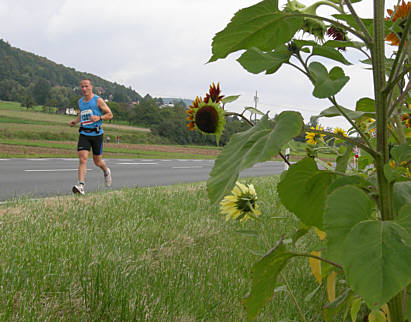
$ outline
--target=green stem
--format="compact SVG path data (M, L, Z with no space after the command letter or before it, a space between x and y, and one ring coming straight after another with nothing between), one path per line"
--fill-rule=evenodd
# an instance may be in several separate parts
M385 177L383 169L385 164L388 163L389 158L388 143L388 113L387 94L384 90L386 85L385 82L385 48L384 39L385 35L384 30L384 12L385 0L374 0L374 41L371 49L372 55L374 86L375 105L376 109L377 135L377 151L378 155L375 159L378 183L378 193L379 209L383 220L390 220L394 219L393 208L393 191L392 186ZM403 315L401 307L401 296L396 295L388 304L390 309L391 321L396 322L403 322ZM390 74L390 81L394 78L395 70ZM402 49L400 46L398 55Z
M291 297L296 307L298 313L301 319L301 321L307 322L307 321L292 291L288 283L286 278L284 276L282 272L280 272L281 279L283 280L286 286L287 290L287 291Z
M352 126L359 134L362 138L368 147L371 148L372 146L366 136L361 130L354 122L344 111L339 105L336 101L335 97L329 97L328 99L331 101L341 114Z
M411 88L411 80L407 85L404 91L403 92L392 105L389 110L388 112L388 116L392 116L391 115L394 111L396 107L397 106L401 106L401 105L404 101L408 94L408 92Z
M340 28L356 36L362 40L366 43L368 47L370 47L372 43L370 41L367 37L360 32L357 31L339 22L339 21L320 16L316 15L306 14L290 14L290 16L302 16L304 17L316 19L328 22L339 28Z
M378 157L375 159L376 163L379 193L379 206L383 220L393 220L392 203L392 186L385 177L383 169L385 164L389 162L388 139L388 112L387 95L383 90L385 87L385 71L384 16L384 0L374 0L374 44L372 48L373 66L374 89L376 112L377 136L377 149Z
M310 76L303 70L303 69L296 65L292 63L288 62L289 63L285 63L287 64L294 67L295 68L304 74L308 77Z
M340 265L336 263L321 257L315 255L309 254L301 254L295 253L296 256L307 257L314 258L318 260L323 261L336 267L340 269L341 270L343 270L343 267Z
M372 38L364 24L357 14L352 5L350 1L351 0L344 0L344 2L347 6L351 14L356 22L360 28L360 29L364 35L368 40L368 42L372 43Z
M402 292L398 294L392 299L388 302L389 311L391 320L393 322L403 322L403 312L402 303L403 299Z
M385 87L384 92L389 93L391 93L393 88L403 79L405 75L409 73L411 71L411 67L406 67L404 71L399 74L391 83L387 84L386 89ZM405 90L406 93L409 89L409 88Z
M328 1L322 0L324 1L319 1L315 3L309 7L303 10L306 12L315 13L317 8L322 5L326 5L331 7L338 11L338 12L343 13L344 13L341 9L340 7L333 3Z
M242 114L237 113L233 112L225 112L224 115L227 116L236 116L240 117L250 125L250 126L254 126L254 124Z

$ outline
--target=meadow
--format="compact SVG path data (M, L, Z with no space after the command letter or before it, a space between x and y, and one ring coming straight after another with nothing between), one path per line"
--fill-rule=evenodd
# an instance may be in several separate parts
M247 319L239 299L247 293L250 281L250 270L253 263L274 246L283 234L289 235L297 229L296 219L281 206L274 190L279 176L247 179L255 186L259 196L263 222L248 221L244 224L227 222L217 207L209 203L204 182L164 187L139 188L89 194L85 197L70 196L33 200L18 199L0 206L0 321L31 320L53 321L58 320L89 321L241 321ZM309 301L304 300L317 286L305 258L298 258L290 264L275 292L274 299L264 310L256 321L301 321L294 302L295 300L307 321L322 321L321 304L326 302L321 290ZM311 232L299 240L295 247L299 252L319 242Z
M76 116L47 113L39 106L28 109L15 102L0 101L0 158L37 157L77 157L76 147L78 138L78 127L71 128L68 123ZM204 158L214 158L221 148L190 146L182 150L180 146L172 145L165 139L150 133L149 129L130 126L121 122L112 123L106 122L104 126L105 138L110 137L110 143L105 144L104 153L105 157L118 158L198 158L200 154ZM115 143L117 135L120 139L120 144Z

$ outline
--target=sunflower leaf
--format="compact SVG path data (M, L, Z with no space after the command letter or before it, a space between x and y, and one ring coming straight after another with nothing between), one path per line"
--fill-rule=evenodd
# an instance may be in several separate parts
M329 40L323 44L323 46L337 48L343 48L348 47L357 48L359 49L366 46L363 42L349 41L331 40Z
M317 45L313 47L312 55L315 55L324 57L337 61L346 65L352 65L349 61L345 59L345 58L340 52L340 51L333 48L320 45Z
M375 101L372 99L367 97L363 97L356 102L356 111L367 112L375 113Z
M252 114L265 115L263 112L253 107L245 107L244 110L250 112Z
M352 286L353 290L363 298L367 305L371 310L379 308L411 283L410 267L411 249L411 235L397 220L389 221L369 220L360 222L351 229L345 239L340 246L344 254L341 261L348 283ZM409 226L410 217L408 217L408 223L404 223Z
M266 74L271 74L276 72L280 68L282 64L288 62L291 55L286 46L282 45L273 52L264 52L254 47L249 49L240 56L237 60L242 66L246 70L251 73L257 74L266 71Z
M241 170L252 167L255 163L267 161L278 154L282 146L300 133L303 127L303 119L300 113L291 111L285 111L280 114L273 120L269 120L267 114L253 127L246 131L238 133L232 136L229 142L217 158L207 183L208 193L210 199L212 203L216 203L228 193L230 192L236 181Z
M324 216L324 228L326 233L327 233L328 245L327 253L330 259L337 262L341 261L344 254L341 248L341 244L345 239L352 227L353 227L360 222L370 219L374 208L374 203L364 191L354 186L349 185L345 185L332 191L328 196L326 200L326 204Z
M290 166L289 170L281 180L278 186L278 193L281 201L286 208L293 213L305 224L315 226L322 230L323 224L323 216L326 194L328 187L335 177L333 173L319 170L315 162L312 158L306 158Z
M325 98L330 97L338 93L345 85L349 81L349 77L345 75L343 70L339 67L335 67L328 72L326 68L322 64L318 62L314 62L309 65L309 70L311 75L313 79L314 87L313 96L320 98Z
M225 104L230 103L235 101L236 100L241 96L239 95L231 95L233 96L228 96L223 98L221 101L224 105Z
M351 156L352 148L351 146L341 146L340 148L340 152L344 151L343 152L342 155L337 156L336 161L336 165L335 170L342 173L345 173Z
M391 150L391 155L393 156L394 160L400 164L402 162L409 162L407 161L411 160L411 149L408 143L404 143L404 144L394 146Z
M311 116L310 121L312 122L317 120L318 118L323 117L331 118L332 117L342 116L341 112L337 108L336 106L332 106L324 110L318 115ZM355 120L363 116L375 117L375 113L371 112L359 111L354 111L340 106L340 109L344 111L347 116L354 120Z
M229 24L221 31L217 33L213 39L212 46L212 56L208 62L216 61L217 59L224 58L231 53L244 49L248 49L255 47L263 51L270 51L276 48L280 45L287 43L301 27L303 23L303 18L289 13L280 12L278 8L278 0L264 0L250 7L239 10L234 16Z
M273 297L275 288L276 289L278 277L281 271L286 265L290 259L296 255L287 251L281 240L278 244L261 259L252 266L252 280L250 292L242 299L242 302L245 307L249 319L255 318L267 302Z

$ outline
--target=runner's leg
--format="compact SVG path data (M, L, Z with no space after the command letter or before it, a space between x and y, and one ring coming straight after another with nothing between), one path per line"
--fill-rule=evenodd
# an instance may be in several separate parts
M78 177L78 181L84 183L85 181L86 174L87 168L87 161L89 153L89 151L85 150L80 150L82 151L78 151L79 160Z

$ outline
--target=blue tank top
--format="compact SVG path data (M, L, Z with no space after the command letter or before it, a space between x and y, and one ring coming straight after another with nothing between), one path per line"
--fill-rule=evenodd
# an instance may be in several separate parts
M97 104L97 99L98 101L99 96L94 94L93 98L85 103L83 96L78 103L80 111L80 126L84 128L88 128L92 129L94 128L101 127L99 132L94 131L90 132L80 131L80 134L91 136L97 136L103 134L103 130L101 126L103 121L92 122L89 117L93 115L97 116L101 116L102 114L100 109Z

